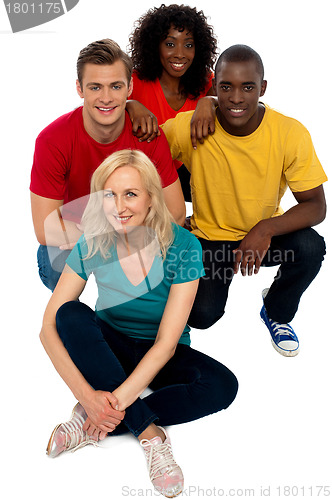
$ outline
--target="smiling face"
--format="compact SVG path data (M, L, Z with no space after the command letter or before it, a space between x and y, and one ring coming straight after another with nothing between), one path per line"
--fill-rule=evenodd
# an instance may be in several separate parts
M103 206L104 212L107 218L116 231L120 231L126 228L143 226L146 218L150 210L151 204L151 198L142 181L141 175L137 169L129 165L116 169L108 178L104 187Z
M82 86L76 81L77 91L80 97L84 98L83 115L84 127L90 136L99 142L111 142L117 138L122 131L125 120L125 111L126 101L132 90L132 81L128 82L125 65L120 59L113 64L101 65L89 63L85 64L83 73Z
M181 32L171 26L166 39L160 42L159 49L160 60L163 68L163 72L172 77L180 78L192 64L195 54L195 47L193 35L186 29Z
M217 72L214 82L214 87L218 100L218 108L217 113L218 119L225 131L232 135L239 136L245 136L254 132L260 124L264 114L264 106L259 103L259 98L264 95L267 83L262 77L257 68L256 62L252 60L243 62L222 62L218 65Z

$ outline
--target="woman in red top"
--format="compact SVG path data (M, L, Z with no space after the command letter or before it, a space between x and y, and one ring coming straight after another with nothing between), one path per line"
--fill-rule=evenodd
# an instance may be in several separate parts
M133 77L134 85L131 98L140 102L156 116L160 125L170 118L175 118L177 113L195 109L198 100L202 97L213 94L212 87L212 69L215 59L217 48L217 43L211 26L209 26L203 12L184 5L162 5L158 8L149 9L136 23L136 27L130 38L130 54L133 60L134 70ZM180 178L186 201L191 201L189 181L189 173L184 166L177 162L178 173Z

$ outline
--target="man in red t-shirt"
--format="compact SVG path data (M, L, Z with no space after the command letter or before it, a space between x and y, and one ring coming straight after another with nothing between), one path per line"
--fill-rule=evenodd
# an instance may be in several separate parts
M76 83L78 95L83 99L83 106L57 119L42 131L36 141L35 151L30 183L32 214L35 232L40 246L38 253L39 272L42 280L47 287L53 290L56 284L68 253L62 250L74 245L82 233L78 225L85 203L73 202L89 194L91 177L94 171L104 159L114 152L123 149L138 149L143 151L154 163L161 178L166 204L177 223L182 225L185 219L185 205L179 178L173 165L167 141L163 133L150 142L142 142L133 134L131 122L126 109L126 101L132 90L132 61L113 40L107 39L92 43L81 50L77 63L78 78Z

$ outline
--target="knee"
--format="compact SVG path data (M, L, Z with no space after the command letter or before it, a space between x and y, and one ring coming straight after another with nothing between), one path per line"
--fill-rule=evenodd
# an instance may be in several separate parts
M57 312L56 317L57 322L65 325L69 324L70 326L77 321L77 319L81 317L82 309L88 306L78 301L68 301L61 305Z
M40 278L44 285L53 292L57 284L63 270L65 263L65 261L71 251L60 250L56 247L48 247L41 244L38 249L37 256L38 267L39 273Z
M217 322L224 315L224 311L223 311L217 315L213 314L208 311L201 311L203 310L198 311L192 310L188 319L188 325L193 328L200 329L204 330L209 328Z
M324 258L326 252L326 248L324 238L311 228L307 228L309 229L302 231L301 237L298 246L299 258L304 261L311 265L316 263L320 265Z
M40 244L37 254L37 259L39 275L41 280L45 286L53 292L56 286L59 279L61 273L53 269L49 259L47 247Z
M239 387L238 381L235 375L229 370L228 371L228 382L227 387L226 396L224 399L224 409L228 408L233 402L234 401L238 391L238 385Z
M51 270L50 272L44 271L46 270L40 267L39 268L39 275L42 282L51 292L53 292L57 284L61 274Z
M221 395L219 403L220 407L220 410L228 408L232 403L234 401L238 391L238 381L235 375L227 368L223 367L224 369L222 377L219 382L220 392Z
M237 394L238 390L238 381L235 375L226 367L219 362L219 367L215 371L213 383L211 387L211 392L208 397L211 405L211 413L217 412L223 410L227 408L231 405L235 398Z
M89 320L94 319L95 313L86 305L78 301L70 301L63 304L58 310L56 314L56 327L59 335L63 342L65 343L68 338L73 338L76 334L81 335L82 330Z

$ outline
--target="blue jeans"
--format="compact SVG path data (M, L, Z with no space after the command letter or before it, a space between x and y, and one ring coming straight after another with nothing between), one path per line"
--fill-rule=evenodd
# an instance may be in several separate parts
M270 247L262 262L262 266L270 267L271 266L280 265L278 272L264 300L265 307L270 318L280 323L289 323L293 318L298 308L301 297L303 293L319 272L325 253L325 245L324 240L313 228L309 228L272 238ZM200 281L196 298L188 322L190 326L200 329L208 328L219 320L224 314L230 285L234 274L233 268L234 262L233 250L237 248L240 242L230 241L212 241L199 238L203 251L203 261L206 275Z
M37 259L39 271L39 275L42 281L46 287L53 291L59 279L63 269L65 265L65 262L71 250L61 250L57 247L55 247L40 245L37 254Z
M154 392L143 399L139 398L126 409L125 417L112 434L119 434L129 431L137 437L153 422L163 426L188 422L227 408L235 398L238 387L237 379L230 370L217 361L183 344L178 344L174 355L155 377L149 386ZM153 344L153 342L133 339L113 329L98 317L87 305L72 300L62 305L57 312L56 324L59 335L72 360L88 382L94 389L112 392L126 379Z

